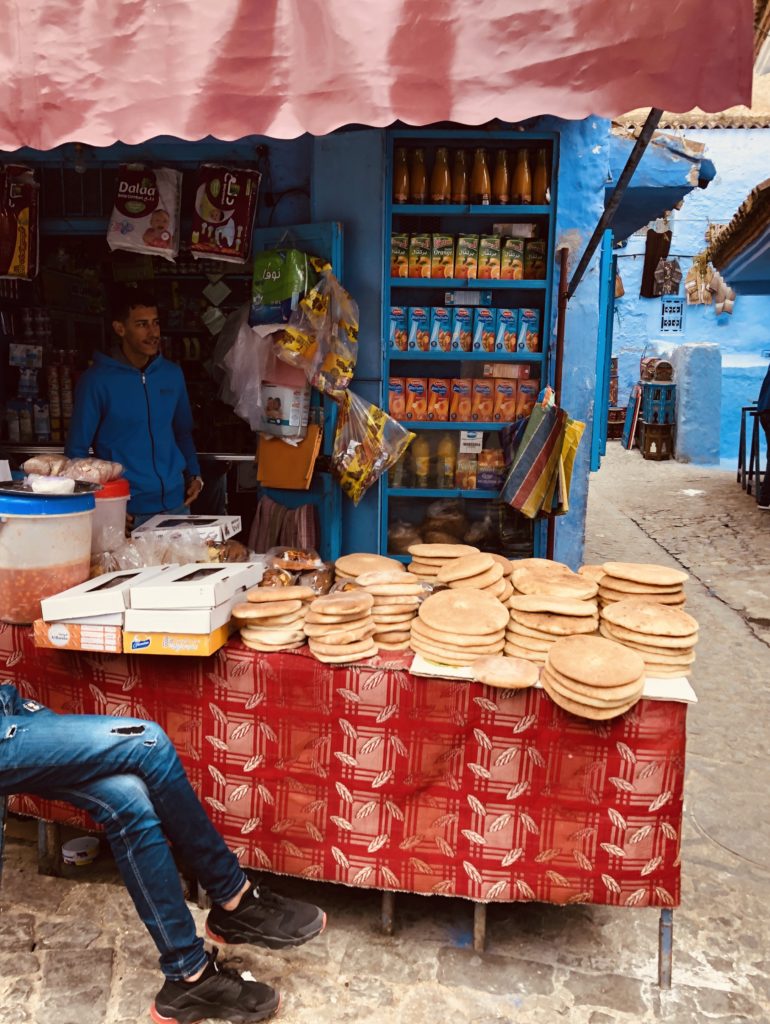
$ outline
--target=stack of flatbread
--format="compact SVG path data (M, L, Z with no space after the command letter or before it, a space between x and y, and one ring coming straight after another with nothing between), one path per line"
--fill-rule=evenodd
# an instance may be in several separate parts
M599 602L603 605L631 598L636 598L655 601L661 604L679 607L683 607L685 603L683 585L689 577L687 573L677 569L653 564L617 562L607 562L602 567L604 574L599 582Z
M473 664L473 676L476 681L499 689L521 689L531 687L537 683L539 676L539 669L534 663L517 658L497 655L479 657Z
M441 590L426 598L419 607L418 616L412 621L410 644L413 650L432 662L453 666L467 666L484 656L498 654L503 650L508 611L500 601L488 593L471 588Z
M698 638L698 623L693 617L679 608L661 604L654 600L633 598L607 604L602 610L600 630L603 635L633 650L643 658L648 676L663 677L686 676L690 674L695 657L694 648Z
M506 577L506 564L509 569L508 576L512 571L511 563L500 556L482 552L460 556L445 563L440 568L434 579L452 589L460 589L469 588L484 591L504 602L513 595L513 588Z
M578 574L589 578L601 585L602 580L605 575L605 571L603 565L585 564L578 569Z
M348 582L365 573L374 572L405 572L406 566L398 560L376 554L364 553L354 553L339 557L335 562L335 582L340 583Z
M295 649L304 645L306 641L303 627L309 603L316 597L315 592L310 587L296 586L256 588L246 594L247 601L235 605L232 613L240 629L240 636L245 645L255 650L266 652Z
M478 548L466 544L418 543L407 548L412 559L407 567L409 572L426 582L435 583L440 568L446 563L467 555L480 553Z
M575 573L564 564L536 559L527 559L513 564L512 582L516 593L528 595L539 595L580 600L591 600L596 597L599 587L595 581L586 576Z
M527 574L534 573L536 577L569 576L575 575L565 564L548 559L534 557L530 558L517 559L512 562L512 573L510 579L516 593L517 589L515 579L515 574L519 574L520 579Z
M375 626L371 616L373 596L362 589L317 597L311 604L306 616L304 628L312 654L321 662L343 664L375 657L378 652L373 637Z
M507 603L510 613L510 618L506 631L505 655L523 659L543 665L552 646L565 636L595 634L599 626L598 606L595 599L583 599L553 596L546 594L514 594Z
M580 717L596 720L610 719L627 711L638 701L642 693L645 677L645 665L638 653L602 637L590 636L573 636L560 639L550 650L541 674L541 684L553 701L565 710Z
M373 639L378 648L388 651L409 650L411 623L417 614L419 605L429 591L428 587L407 572L374 572L364 573L355 580L356 584L371 595L373 599L371 614L375 629Z

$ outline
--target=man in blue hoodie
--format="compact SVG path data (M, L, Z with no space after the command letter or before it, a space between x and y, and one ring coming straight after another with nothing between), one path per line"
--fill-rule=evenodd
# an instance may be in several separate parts
M763 510L770 510L770 368L769 366L759 393L757 405L759 418L765 434L767 457L765 470L761 487L758 488L757 497L758 507Z
M77 387L66 452L71 458L88 456L90 447L97 457L122 463L131 487L131 498L127 509L136 526L159 513L186 514L202 490L203 484L192 434L193 420L182 370L160 354L161 333L156 300L152 294L139 286L116 291L111 310L115 342L109 355L98 352Z

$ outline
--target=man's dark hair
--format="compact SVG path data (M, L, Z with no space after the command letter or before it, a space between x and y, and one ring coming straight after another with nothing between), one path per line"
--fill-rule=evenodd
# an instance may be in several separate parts
M131 309L141 306L157 308L157 299L151 288L145 284L140 283L135 285L116 286L111 294L109 307L110 321L124 321L128 319Z

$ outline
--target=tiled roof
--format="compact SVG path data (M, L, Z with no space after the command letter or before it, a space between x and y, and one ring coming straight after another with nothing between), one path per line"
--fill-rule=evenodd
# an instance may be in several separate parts
M745 128L770 128L770 75L755 75L753 82L753 95L751 107L741 106L732 107L720 112L710 113L697 108L683 113L665 112L658 127L664 130ZM640 108L629 112L614 120L620 125L633 130L642 127L650 108Z
M718 231L708 250L708 256L717 268L721 269L737 257L748 245L765 232L770 224L770 179L766 179L755 187L743 202L730 222Z

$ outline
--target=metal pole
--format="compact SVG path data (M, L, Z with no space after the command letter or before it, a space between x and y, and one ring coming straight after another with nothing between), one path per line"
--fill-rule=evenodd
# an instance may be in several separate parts
M663 989L670 989L672 981L673 930L673 910L669 908L662 908L660 913L659 930L659 987Z
M559 285L557 309L556 336L556 343L554 363L554 401L557 406L561 405L564 341L565 337L568 296L567 294L569 250L565 247L559 250ZM555 548L556 518L553 514L548 518L546 558L554 559Z
M571 298L579 284L602 237L605 230L610 227L630 181L664 112L658 108L652 108L638 137L615 188L576 268L567 290L567 299Z

